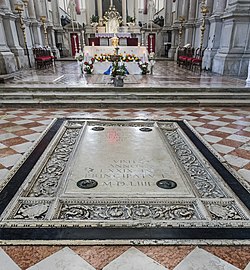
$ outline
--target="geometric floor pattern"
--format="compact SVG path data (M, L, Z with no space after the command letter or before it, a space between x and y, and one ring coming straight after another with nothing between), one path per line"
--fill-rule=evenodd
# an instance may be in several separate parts
M205 243L209 240L215 243L216 239L224 245L226 240L241 240L243 244L250 240L249 227L250 214L248 210L250 200L249 193L238 183L238 179L227 170L183 121L164 121L100 120L87 119L75 118L56 119L32 151L0 193L1 204L0 209L0 235L1 243L44 241L67 243L67 241L89 241L114 242L125 241L142 244L158 241L182 243Z
M92 260L84 259L84 254L78 254L73 250L67 247L60 249L27 268L20 268L10 257L4 250L0 248L0 263L1 267L4 266L3 270L18 270L22 269L33 270L106 270L165 270L222 270L247 270L250 268L240 268L201 248L197 247L192 250L185 256L181 260L177 265L173 265L164 263L162 264L145 253L134 247L129 248L106 263L108 264L96 268L91 264Z
M53 119L57 117L69 117L74 116L90 118L99 118L122 119L130 118L137 119L164 119L187 120L190 125L201 135L203 139L219 153L231 167L237 171L243 177L242 181L246 189L250 190L250 108L191 108L187 107L183 108L173 108L154 108L136 109L132 108L122 109L39 109L32 108L28 109L0 109L0 184L13 167L32 146Z
M54 118L61 117L70 117L74 116L87 118L134 119L144 119L181 120L185 119L207 143L211 146L225 159L225 163L238 172L242 177L241 183L250 191L250 108L216 107L179 107L175 108L171 107L166 108L146 108L142 109L138 108L114 109L110 108L106 109L74 109L48 108L44 109L34 108L0 108L0 185L4 182L4 178L8 175L16 164L32 146L37 139L38 139ZM51 247L47 246L29 246L27 242L27 246L2 246L2 248L14 261L20 267L12 269L27 269L63 248L60 246ZM112 261L126 251L129 248L125 246L110 246L106 247L90 246L81 247L73 246L69 247L84 259L97 270L101 270ZM196 247L190 246L167 247L151 246L138 247L139 250L168 269L172 270ZM240 269L245 269L250 260L250 246L225 247L206 246L202 248Z

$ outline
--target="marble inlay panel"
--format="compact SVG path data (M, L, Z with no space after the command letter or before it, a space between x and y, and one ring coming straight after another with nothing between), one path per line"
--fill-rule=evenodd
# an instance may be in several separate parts
M238 177L230 174L213 155L198 138L190 139L194 134L183 121L148 121L96 120L73 118L71 119L59 119L53 124L59 128L51 127L40 141L38 146L21 169L22 174L15 173L13 177L15 181L20 181L20 186L1 213L0 220L0 229L17 228L48 228L53 238L53 228L58 228L56 237L61 237L61 228L100 228L106 227L125 228L162 228L167 230L184 228L191 229L211 228L236 229L248 229L250 216L247 206L246 198L238 197L227 184L228 177ZM37 152L46 142L47 144L34 165L27 169ZM235 179L238 189L244 192L243 188ZM21 183L21 178L24 173L28 173ZM6 195L3 191L2 199L6 200ZM203 237L196 231L196 237ZM52 131L54 132L53 138L49 138ZM74 237L78 237L78 232L74 232ZM33 238L38 237L34 231ZM196 142L201 149L195 147ZM212 161L217 167L213 167ZM209 158L205 158L205 153Z
M166 270L168 269L164 267L137 249L132 247L110 263L102 269L105 270L132 270L130 269L137 270L142 270L140 269L147 270Z
M206 251L197 247L179 264L173 269L176 270L205 270L233 270L239 270L238 268L234 266Z
M69 248L66 247L61 250L53 254L52 255L33 266L28 268L27 270L46 270L50 269L57 270L95 270L95 268L93 267L88 263Z

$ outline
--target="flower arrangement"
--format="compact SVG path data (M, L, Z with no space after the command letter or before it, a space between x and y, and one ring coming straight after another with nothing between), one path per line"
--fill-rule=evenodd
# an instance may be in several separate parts
M113 62L112 66L112 70L111 75L114 77L118 76L122 76L122 77L126 75L127 74L127 70L125 64L122 62L117 61Z
M148 62L139 62L138 65L139 66L141 70L143 75L147 74L149 72L148 67Z
M140 59L136 56L133 54L120 54L115 56L117 57L115 58L119 58L119 60L121 60L125 62L139 62ZM114 61L114 55L110 54L101 54L99 55L95 54L94 57L95 60L99 62L103 62L107 61L112 62Z
M79 52L78 51L75 55L75 58L76 60L81 62L82 61L84 60L84 55L82 51Z
M95 60L99 62L110 61L111 61L111 55L109 54L101 54L99 55L95 54L94 57Z
M122 60L126 62L134 62L132 61L138 62L139 60L139 58L133 54L132 55L130 54L125 54L127 55L122 55Z
M84 67L83 71L88 74L92 74L94 61L94 58L92 58L89 62L85 61L84 63Z

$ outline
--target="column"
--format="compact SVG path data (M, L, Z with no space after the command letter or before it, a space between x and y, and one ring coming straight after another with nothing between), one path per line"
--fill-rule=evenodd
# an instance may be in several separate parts
M247 71L249 56L250 55L249 40L250 31L249 26L249 12L250 0L227 0L227 6L222 15L223 17L221 33L221 36L219 40L219 47L215 56L214 57L212 65L212 71L217 73L226 75L247 76ZM224 6L224 0L223 3L217 3L216 7L220 10L222 10Z
M0 0L0 9L4 10L8 9L7 3L6 0Z
M37 21L37 16L34 4L34 0L29 0L28 6L29 16L31 20L31 27L33 35L34 43L34 45L35 47L43 45L42 44L41 28L41 23Z
M17 70L17 66L15 58L13 53L11 52L9 47L8 46L6 36L6 32L4 26L3 20L5 15L5 11L8 10L7 2L3 0L1 0L0 3L0 37L1 35L0 44L0 74L6 74L14 72ZM8 31L10 30L9 28Z
M122 12L123 26L126 26L127 24L126 25L127 21L127 0L122 0Z
M59 8L58 1L53 1L51 2L52 14L53 21L52 40L52 44L56 44L55 45L52 49L55 54L57 58L60 58L59 48L58 50L58 44L60 48L65 49L65 47L63 43L63 29L61 25L60 11Z
M90 23L90 15L89 4L89 0L85 0L86 15L86 25L89 25Z
M138 0L134 0L134 15L136 26L138 23L138 3L139 5Z
M102 0L98 0L97 6L99 19L101 19L103 15L102 4Z
M186 27L185 32L185 42L183 43L187 44L188 43L192 45L190 46L194 46L192 40L193 42L194 29L194 25L196 9L196 5L197 1L195 0L190 0L189 2L189 6L187 8L188 11Z

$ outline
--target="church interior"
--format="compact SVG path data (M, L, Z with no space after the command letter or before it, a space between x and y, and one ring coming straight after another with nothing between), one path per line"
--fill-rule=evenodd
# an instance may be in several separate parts
M250 34L250 0L0 0L0 264L0 270L62 270L128 270L222 270L250 270Z

